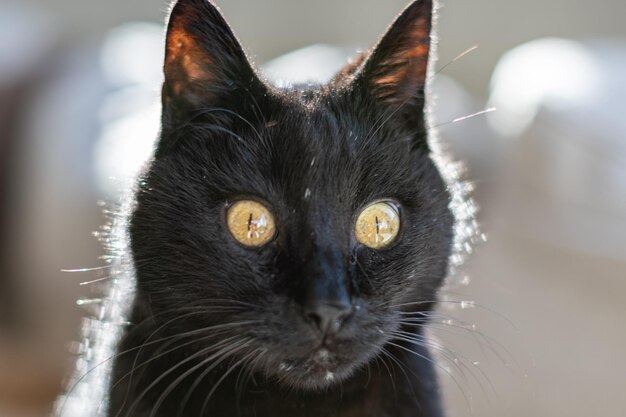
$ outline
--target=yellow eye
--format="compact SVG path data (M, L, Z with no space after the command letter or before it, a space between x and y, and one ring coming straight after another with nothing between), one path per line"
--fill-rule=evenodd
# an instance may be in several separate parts
M398 234L400 226L400 219L399 212L396 206L389 202L376 202L366 207L358 216L355 226L355 233L357 241L362 244L373 249L380 249L392 243Z
M250 200L241 200L229 207L226 214L227 225L231 233L236 240L244 245L252 247L258 247L266 244L274 238L276 231L274 219L271 213L263 204Z

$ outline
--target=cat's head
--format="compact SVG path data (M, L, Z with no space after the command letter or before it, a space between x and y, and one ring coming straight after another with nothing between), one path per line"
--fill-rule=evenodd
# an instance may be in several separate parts
M372 51L339 73L328 85L276 89L261 80L215 6L205 0L179 0L172 10L167 34L162 133L153 162L140 181L136 207L131 217L130 236L138 283L138 303L143 303L159 324L171 323L171 333L193 332L198 340L198 352L211 346L227 350L233 360L270 378L304 389L320 389L345 378L377 354L398 329L400 312L431 309L447 269L454 224L446 186L429 155L424 95L431 38L432 0L417 0L402 13Z

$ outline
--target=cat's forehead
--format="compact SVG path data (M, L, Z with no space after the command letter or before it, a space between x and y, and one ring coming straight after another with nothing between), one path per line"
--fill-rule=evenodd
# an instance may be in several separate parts
M189 136L183 135L182 139L185 144L175 159L180 166L189 166L203 177L213 179L208 185L221 198L229 199L238 196L255 195L266 200L289 201L291 205L322 200L335 207L364 204L373 199L397 196L403 190L414 190L420 162L412 154L405 132L394 127L385 114L370 108L363 108L340 96L311 95L305 99L293 92L288 95L267 98L250 102L238 109L226 112L230 121L217 125L210 119L197 123Z
M262 193L280 194L292 199L308 199L322 198L329 202L356 198L358 193L366 198L383 197L394 193L396 189L404 183L414 181L411 164L413 160L403 133L384 125L384 114L369 114L365 111L359 111L338 99L313 101L288 99L269 107L273 110L262 115L242 138L246 143L236 144L230 157L224 160L225 169L233 171L232 181L248 180L237 172L244 165L254 180L252 186L258 186L260 177L264 180L263 188L268 187ZM221 159L218 154L214 154L214 158Z
M344 154L351 160L358 162L361 153L372 152L378 148L378 153L381 158L396 153L401 146L392 146L402 140L402 133L397 131L384 112L379 112L371 106L359 106L354 104L351 99L341 94L330 94L316 90L292 91L276 105L267 120L262 123L268 140L279 146L290 148L298 148L302 151L315 153L318 161L333 160L338 152Z

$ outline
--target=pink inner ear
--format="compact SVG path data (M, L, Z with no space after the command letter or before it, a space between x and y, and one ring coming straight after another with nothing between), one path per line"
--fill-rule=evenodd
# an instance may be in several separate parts
M394 56L384 64L389 66L393 70L384 72L374 81L378 85L383 85L396 84L408 82L422 87L425 79L427 68L427 63L429 51L429 45L419 44L413 48L406 50L401 53Z
M203 51L192 36L183 29L174 27L167 36L167 54L165 62L165 70L166 78L172 90L175 95L180 95L187 84L194 81L211 81L211 74L205 69L212 63L208 55Z
M404 34L398 41L397 52L393 54L382 62L378 71L378 76L373 79L373 83L379 90L379 98L389 102L403 102L418 94L419 90L425 86L430 48L430 25L426 18L420 18L413 23L411 30Z

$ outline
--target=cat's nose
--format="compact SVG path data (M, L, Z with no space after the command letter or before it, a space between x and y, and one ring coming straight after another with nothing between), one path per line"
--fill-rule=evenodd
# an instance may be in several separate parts
M314 323L324 336L336 334L341 328L346 320L352 313L352 305L348 302L335 302L333 303L316 303L308 305L305 310L306 316Z

